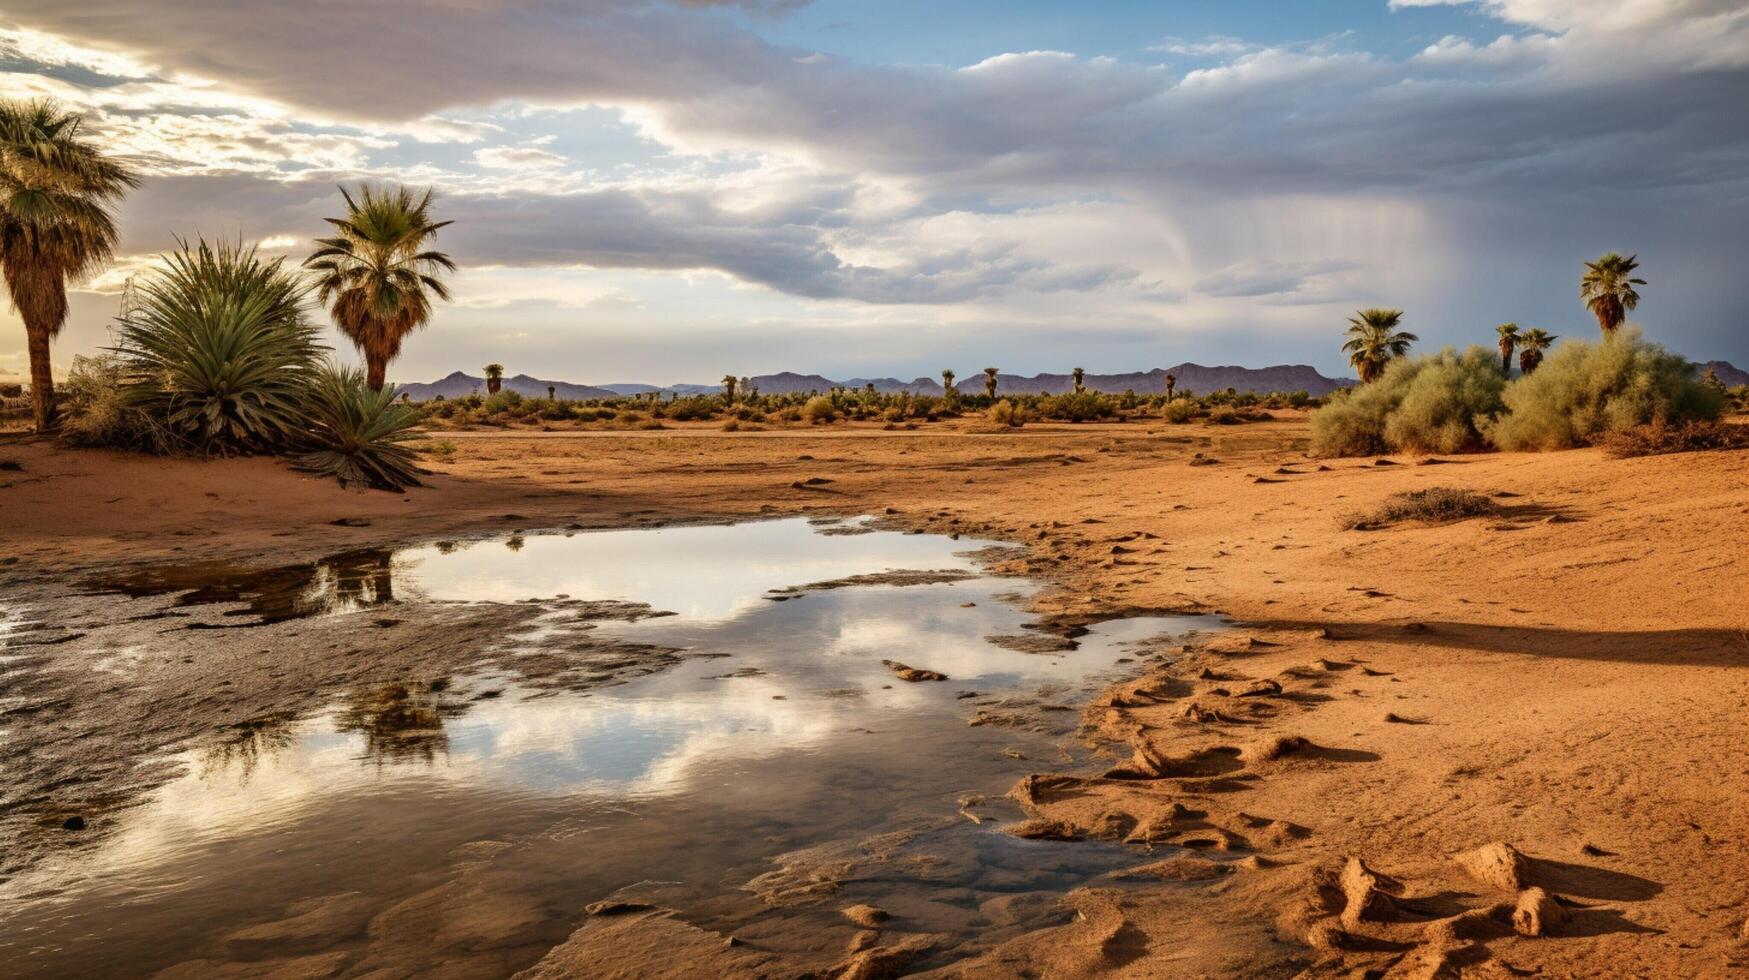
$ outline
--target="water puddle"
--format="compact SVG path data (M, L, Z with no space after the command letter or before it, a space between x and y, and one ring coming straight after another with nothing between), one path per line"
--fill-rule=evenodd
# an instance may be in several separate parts
M1110 621L1043 655L997 641L1034 634L1022 609L1030 584L982 576L970 552L992 544L799 520L620 532L548 533L353 554L267 573L218 568L159 570L99 584L137 596L163 595L193 622L321 625L323 616L418 617L426 603L537 603L525 627L500 641L514 655L568 643L579 631L682 654L624 682L580 691L532 685L512 671L467 672L334 692L327 709L307 717L271 716L240 723L180 755L186 773L117 819L117 829L92 848L59 857L0 887L0 959L35 975L147 974L178 965L197 975L244 964L355 976L379 969L407 975L443 968L501 976L530 965L585 922L584 906L607 899L676 909L686 921L807 962L830 963L856 931L836 910L862 901L889 910L894 927L935 937L914 966L942 965L1025 930L1063 920L1057 895L1148 857L1117 845L1016 840L998 829L1018 814L1002 797L1021 775L1073 766L1072 732L1087 696L1130 666L1136 640L1215 627L1210 619L1183 617ZM946 674L944 681L901 681L894 664ZM156 634L169 650L185 632ZM1002 724L967 724L982 711Z

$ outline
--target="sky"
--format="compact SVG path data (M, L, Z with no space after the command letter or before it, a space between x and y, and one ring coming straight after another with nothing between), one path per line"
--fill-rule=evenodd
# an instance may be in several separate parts
M52 97L87 114L89 133L146 175L118 210L122 241L113 267L75 287L56 367L104 347L122 284L183 236L239 239L296 264L341 208L338 184L397 183L435 190L456 293L390 368L391 380L420 381L498 361L511 373L586 383L695 382L788 369L844 377L1056 371L1122 372L1176 364L1311 364L1330 375L1348 374L1339 349L1347 317L1360 307L1397 306L1425 348L1492 342L1494 324L1509 320L1577 338L1597 332L1577 297L1582 261L1610 250L1638 253L1647 285L1634 319L1655 339L1692 358L1749 362L1749 280L1737 268L1749 237L1749 3L1744 0L1139 0L619 0L8 0L0 14L0 93ZM0 310L0 374L26 371L22 325Z

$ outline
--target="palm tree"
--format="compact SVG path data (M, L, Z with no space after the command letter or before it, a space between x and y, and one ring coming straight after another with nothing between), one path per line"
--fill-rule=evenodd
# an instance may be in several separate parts
M337 326L364 353L369 387L380 390L384 383L387 363L396 357L406 336L430 320L433 297L448 301L449 291L439 274L457 268L447 254L427 248L438 231L452 222L430 220L431 191L416 198L408 189L377 190L361 184L356 197L342 186L341 191L347 205L347 217L326 219L340 232L335 237L316 240L319 247L304 264L316 272L319 300L328 303Z
M999 369L994 367L988 367L983 370L985 378L985 383L986 395L993 400L995 397L997 389Z
M954 384L955 372L950 369L944 369L941 373L943 383L944 397L951 399L955 393Z
M1404 313L1395 309L1368 308L1357 312L1357 316L1349 319L1348 339L1342 349L1350 355L1351 364L1358 370L1361 383L1371 382L1380 375L1390 360L1404 356L1413 342L1419 340L1415 334L1396 330Z
M1168 401L1173 400L1175 387L1177 379L1175 375L1171 373L1167 373L1165 377L1165 384L1167 397Z
M1551 346L1556 337L1539 328L1530 328L1519 339L1519 360L1521 372L1526 375L1535 371L1544 357L1543 352Z
M131 169L106 157L80 133L82 117L47 99L23 101L0 100L0 268L27 335L35 424L39 431L53 427L56 415L49 346L64 324L67 314L66 282L90 274L112 257L118 236L110 206L128 189L138 186L139 178Z
M549 401L556 401L556 385L549 384L547 387Z
M724 390L725 404L731 404L735 403L738 380L736 376L732 374L726 374L722 380Z
M1514 321L1501 324L1497 327L1498 343L1502 358L1502 374L1510 375L1512 355L1520 340L1519 327Z
M1074 367L1072 371L1074 390L1077 394L1085 390L1083 384L1085 372L1083 368L1079 367Z
M497 394L501 388L504 369L501 364L491 363L483 368L485 375L488 394Z
M1637 268L1637 255L1625 257L1611 251L1593 262L1585 262L1586 270L1582 277L1580 294L1587 307L1596 317L1605 336L1611 336L1625 319L1627 312L1636 308L1640 296L1633 286L1646 284L1646 280L1632 277Z

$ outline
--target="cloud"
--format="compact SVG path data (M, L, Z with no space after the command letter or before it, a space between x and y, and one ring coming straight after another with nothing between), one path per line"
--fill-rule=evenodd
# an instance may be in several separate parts
M1194 287L1197 292L1216 297L1254 297L1304 293L1328 284L1333 274L1351 271L1361 267L1356 263L1340 260L1320 260L1289 262L1261 262L1249 260L1221 270L1198 281Z
M471 158L482 166L496 169L549 171L564 166L565 158L561 155L534 147L489 147L476 150Z
M441 243L468 267L532 270L591 279L557 306L573 312L614 286L594 275L660 273L676 292L706 281L787 304L755 311L786 323L890 317L1087 331L1112 322L1193 334L1218 321L1314 329L1333 304L1363 295L1396 305L1449 302L1470 310L1490 301L1441 282L1440 263L1483 264L1511 279L1524 267L1567 269L1599 239L1692 268L1714 249L1739 250L1749 188L1749 12L1726 0L1473 0L1473 30L1399 59L1360 49L1350 35L1273 46L1221 35L1164 39L1152 50L1191 60L1189 68L1045 50L1011 51L965 65L879 64L765 41L758 25L793 4L745 3L734 16L653 0L399 0L308 9L271 1L12 0L0 41L8 90L54 94L90 111L93 129L153 176L123 209L124 250L139 256L164 247L168 233L311 237L336 210L335 182L394 179L438 187L444 216L458 218ZM1727 277L1664 300L1698 312L1743 305L1743 289ZM637 306L604 300L594 313L693 321L640 284Z

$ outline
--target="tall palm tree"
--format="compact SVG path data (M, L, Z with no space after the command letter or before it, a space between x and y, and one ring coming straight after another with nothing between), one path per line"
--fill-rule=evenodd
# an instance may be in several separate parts
M724 390L725 404L732 404L735 402L738 380L737 376L730 374L726 374L722 380Z
M1177 379L1175 374L1167 373L1165 377L1165 384L1167 397L1168 401L1173 400L1176 383Z
M994 399L996 394L997 389L999 369L994 367L986 367L983 371L985 378L985 385L986 393L989 398Z
M1595 261L1585 263L1586 271L1582 276L1580 297L1597 319L1605 336L1612 336L1625 319L1627 312L1635 309L1640 298L1634 286L1647 284L1644 279L1634 278L1633 274L1637 269L1637 254L1626 257L1611 251Z
M1557 337L1539 328L1532 328L1524 332L1519 341L1520 352L1518 357L1522 374L1528 375L1535 371L1542 361L1545 352Z
M501 390L504 367L500 364L492 363L483 367L488 394L495 394Z
M943 380L944 397L951 398L955 395L954 383L955 372L950 369L945 369L940 373Z
M139 178L129 167L110 159L80 133L82 117L47 99L24 101L0 99L0 270L26 330L36 429L51 429L56 417L49 344L63 327L67 314L66 282L90 274L112 257L118 236L111 208L127 189L138 186Z
M1414 334L1397 330L1404 312L1394 309L1370 308L1356 312L1357 316L1349 318L1348 339L1342 349L1350 355L1351 364L1357 369L1362 384L1377 379L1391 359L1404 356L1418 337Z
M1078 367L1074 367L1072 371L1074 390L1077 393L1084 391L1084 377L1085 373L1084 368Z
M1512 354L1520 341L1520 328L1514 321L1501 324L1497 327L1498 343L1502 358L1502 374L1510 375Z
M447 302L450 293L439 275L457 268L449 256L428 247L438 231L452 222L430 220L431 191L417 197L406 188L379 190L361 184L356 197L344 187L340 188L348 209L346 217L325 219L339 231L335 237L316 240L319 247L304 264L316 272L319 300L329 304L335 323L365 355L369 387L380 390L384 383L387 363L397 357L406 336L430 320L433 296Z

